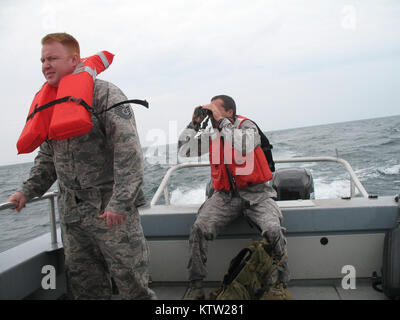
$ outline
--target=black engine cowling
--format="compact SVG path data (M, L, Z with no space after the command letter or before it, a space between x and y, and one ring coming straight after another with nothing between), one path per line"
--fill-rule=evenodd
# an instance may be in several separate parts
M310 199L314 198L314 184L312 176L309 170L302 168L284 168L276 170L272 183L273 188L277 191L277 200L289 200L306 199Z

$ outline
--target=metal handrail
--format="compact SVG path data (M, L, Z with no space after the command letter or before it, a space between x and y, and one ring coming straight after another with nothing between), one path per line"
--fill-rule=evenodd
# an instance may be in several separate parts
M50 211L49 213L50 223L51 243L53 244L57 244L57 239L56 220L55 207L55 203L54 198L59 195L57 191L54 192L50 192L45 194L41 197L36 197L27 202L27 203L31 203L44 200L49 198L50 206ZM15 203L9 202L5 202L7 203L0 204L0 210L11 209L15 207Z
M350 194L352 198L355 194L355 188L357 188L363 197L368 198L369 194L359 180L353 169L349 163L345 160L341 158L335 157L296 157L298 158L274 159L275 163L284 163L307 162L334 162L342 164L346 169L350 176ZM190 162L176 165L170 168L165 175L158 188L151 201L150 206L154 206L157 202L164 191L165 198L165 204L170 205L169 199L168 188L168 181L173 172L180 169L188 167L197 167L210 166L209 162L200 162L196 163Z
M344 159L332 157L300 157L298 158L279 159L273 160L277 163L309 162L336 162L342 164L348 172L350 176L350 189L351 197L353 197L355 193L355 188L357 188L362 195L364 197L368 198L369 195L359 180L349 163ZM170 205L168 187L168 181L173 172L180 169L188 167L203 167L211 165L207 162L193 163L184 163L176 165L170 168L165 175L151 201L150 205L154 206L159 199L162 193L164 193L166 205ZM55 210L55 203L54 199L58 196L58 191L47 193L41 197L37 197L32 199L27 203L31 203L48 199L50 203L50 213L49 211L51 234L51 243L56 245L57 241L56 219ZM0 210L10 209L15 207L15 204L11 202L0 204Z

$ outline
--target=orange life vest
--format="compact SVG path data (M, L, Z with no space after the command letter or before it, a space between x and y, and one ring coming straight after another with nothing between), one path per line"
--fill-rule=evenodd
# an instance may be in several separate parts
M242 155L241 151L234 148L229 141L222 144L221 137L219 136L210 141L209 152L210 164L211 168L212 184L213 188L217 190L231 190L230 183L226 168L227 167L235 181L237 189L241 189L253 185L259 184L271 180L273 176L264 153L259 145L253 150L245 155ZM238 115L235 124L239 129L244 121L249 119Z
M114 55L106 51L102 51L92 56L82 59L72 74L67 75L62 78L57 88L53 87L46 82L35 96L31 105L28 118L24 128L18 140L17 145L18 154L29 153L33 151L44 142L46 138L60 140L75 137L89 132L92 126L90 108L93 98L94 81L97 75L104 71L112 63Z

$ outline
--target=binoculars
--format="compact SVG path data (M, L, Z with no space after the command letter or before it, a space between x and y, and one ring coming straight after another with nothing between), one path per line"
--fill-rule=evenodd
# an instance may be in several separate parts
M204 126L203 120L204 121L208 116L212 123L215 123L212 112L210 110L206 109L205 109L201 106L197 106L199 107L196 107L193 114L192 121L194 125L194 129L197 131L200 129L205 129L201 127L202 122Z

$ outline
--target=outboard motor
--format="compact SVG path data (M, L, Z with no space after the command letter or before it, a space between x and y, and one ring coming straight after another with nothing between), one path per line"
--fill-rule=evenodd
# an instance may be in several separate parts
M272 183L273 188L277 191L277 200L286 200L309 199L314 199L314 185L312 176L309 170L302 168L284 168L276 170Z

